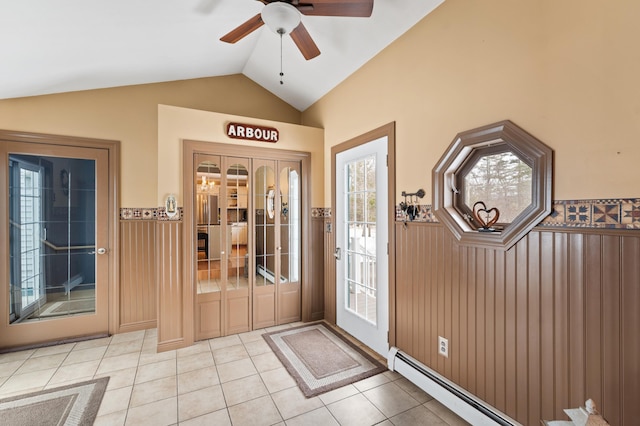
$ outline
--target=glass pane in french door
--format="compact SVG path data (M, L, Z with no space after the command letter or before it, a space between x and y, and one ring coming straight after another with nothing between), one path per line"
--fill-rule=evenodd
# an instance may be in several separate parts
M242 158L228 158L228 167L226 173L226 218L228 227L227 236L230 241L230 250L227 265L227 290L249 289L248 271L248 181L249 160Z
M279 198L280 202L280 266L281 282L300 282L301 263L300 250L301 243L300 230L300 180L298 171L290 167L283 167L280 172L280 194Z
M96 208L96 160L17 154L10 154L9 159L9 207L10 239L9 244L10 268L9 322L12 324L94 313L96 309L95 230Z
M348 310L375 325L377 320L376 306L377 293L376 264L376 173L375 167L376 163L375 154L349 162L346 166L347 185L346 190L346 226L347 230L346 279L348 284L345 303Z
M255 221L255 286L273 286L276 282L276 260L275 251L276 243L275 239L276 205L276 201L275 174L274 166L263 165L257 168L255 172L255 195L254 199Z
M220 222L221 213L220 192L220 186L223 181L221 175L220 156L196 155L196 174L195 178L196 196L196 207L195 205L197 232L196 244L197 264L197 294L221 292L221 272L222 268L221 261L224 251L222 237L223 228Z

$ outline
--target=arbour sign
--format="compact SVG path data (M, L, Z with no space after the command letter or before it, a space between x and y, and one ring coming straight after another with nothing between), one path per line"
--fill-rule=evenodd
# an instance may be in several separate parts
M279 139L279 132L276 128L252 125L231 122L227 124L226 133L228 137L236 139L252 140L256 141L276 143Z

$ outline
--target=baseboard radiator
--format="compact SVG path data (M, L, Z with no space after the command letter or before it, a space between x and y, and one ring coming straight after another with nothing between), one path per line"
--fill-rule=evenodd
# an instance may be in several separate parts
M445 406L472 425L477 426L491 425L512 426L521 425L519 423L480 400L431 369L397 348L391 347L388 356L388 369L397 372L419 387Z
M275 275L268 269L261 265L257 265L257 272L262 276L272 283L275 284ZM280 283L285 283L287 282L287 278L281 276L280 281Z

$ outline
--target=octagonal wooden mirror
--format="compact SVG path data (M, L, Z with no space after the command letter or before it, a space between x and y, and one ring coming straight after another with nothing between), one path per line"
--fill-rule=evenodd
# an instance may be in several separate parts
M436 216L454 235L462 244L507 249L512 246L551 212L552 204L552 163L553 151L545 144L510 121L507 120L459 133L433 169L433 211Z

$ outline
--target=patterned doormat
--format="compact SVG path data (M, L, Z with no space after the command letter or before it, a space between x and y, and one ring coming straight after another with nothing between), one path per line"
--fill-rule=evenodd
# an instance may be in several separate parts
M47 425L92 425L99 409L109 378L105 377L98 379L32 393L0 399L0 417L2 425L36 425L40 426Z
M321 322L264 334L263 337L283 364L289 373L296 381L303 394L309 398L386 371L386 367L342 336L336 331Z

